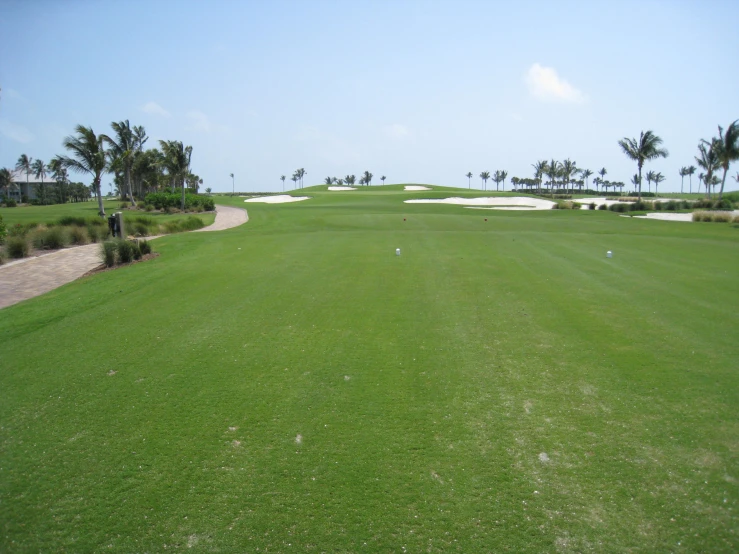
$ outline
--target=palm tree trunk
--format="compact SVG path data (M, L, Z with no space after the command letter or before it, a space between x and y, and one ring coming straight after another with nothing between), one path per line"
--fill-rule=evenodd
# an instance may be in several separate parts
M99 175L94 178L93 185L97 197L99 210L99 215L104 218L105 212L101 193L100 182L100 177Z
M724 172L721 184L718 201L721 202L727 173L727 167L724 167Z
M639 177L638 192L638 201L641 201L641 194L642 174L642 165L638 164Z

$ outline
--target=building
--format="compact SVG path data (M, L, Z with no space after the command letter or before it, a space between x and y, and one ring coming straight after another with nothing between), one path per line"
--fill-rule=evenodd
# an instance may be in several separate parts
M37 198L36 189L36 185L42 185L42 179L36 177L33 171L28 172L28 182L25 170L12 170L11 175L12 185L7 190L0 190L0 195L5 196L6 194L10 198L20 202L23 196L27 197L29 201ZM56 184L56 180L49 176L43 178L43 184L48 187Z

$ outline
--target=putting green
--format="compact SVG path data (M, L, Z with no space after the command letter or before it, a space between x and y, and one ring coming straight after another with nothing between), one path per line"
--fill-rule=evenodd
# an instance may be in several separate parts
M458 189L411 192L398 185L336 193L317 187L295 191L312 199L280 205L248 204L249 223L229 231L168 236L157 240L158 259L86 278L0 312L0 494L0 551L86 551L141 552L190 547L194 551L534 551L731 551L737 548L739 497L739 378L735 369L739 351L739 229L728 224L646 221L601 211L474 211L461 206L402 203L407 199L469 195ZM217 199L244 208L243 198Z

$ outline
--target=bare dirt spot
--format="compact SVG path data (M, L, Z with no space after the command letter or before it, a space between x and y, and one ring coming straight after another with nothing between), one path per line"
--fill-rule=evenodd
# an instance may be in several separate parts
M238 428L237 426L231 426L228 428L229 432L234 432L239 429Z
M432 477L433 478L439 482L439 483L444 484L444 482L440 475L433 470L431 470L430 473Z
M112 370L112 369L107 372L108 377L109 376L112 376L116 374L117 372L118 371Z
M344 379L345 381L349 381L351 378L350 376L346 375L345 374Z
M301 434L297 434L296 438L295 439L295 443L299 445L302 444L303 440L303 438Z
M550 461L550 459L547 453L543 452L541 453L540 453L538 457L541 462L546 463Z
M525 401L523 406L526 413L529 414L531 413L531 410L533 406L533 404L531 401L527 400L528 401Z
M242 442L238 440L233 440L232 443L231 442L233 448L237 448L241 446Z

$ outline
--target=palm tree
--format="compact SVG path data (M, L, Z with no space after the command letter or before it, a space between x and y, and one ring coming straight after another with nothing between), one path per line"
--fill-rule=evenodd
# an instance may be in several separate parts
M655 183L655 194L657 197L658 193L658 185L666 179L660 172L657 173L653 175L653 180Z
M716 143L716 154L720 167L723 168L723 177L721 181L721 186L718 199L721 203L726 178L729 168L731 162L739 159L739 128L737 124L739 120L736 120L729 125L725 133L721 126L718 127L719 131L719 137Z
M682 167L679 171L679 175L681 178L681 194L683 193L684 185L684 178L687 174L687 169L686 167Z
M651 194L651 183L654 179L655 173L654 171L648 171L645 177L648 183L648 190Z
M135 152L139 151L142 145L146 140L145 133L143 127L135 127L132 130L128 119L120 122L112 122L111 126L115 134L115 139L106 135L102 135L103 139L110 145L109 154L111 161L111 168L117 165L122 167L124 175L126 188L126 194L129 196L132 206L136 207L131 181L131 169Z
M714 139L710 142L702 140L698 147L700 157L694 157L699 167L706 170L701 179L704 183L706 185L708 197L710 198L710 186L713 176L713 172L717 170L720 166L720 164L715 149L718 139Z
M503 191L505 191L505 181L508 175L508 172L504 170L503 170L499 172L500 181L502 182L503 187Z
M368 171L365 171L363 175L363 178L366 185L371 185L371 181L373 176L373 174Z
M384 187L384 183L386 179L386 176L382 175L384 176L381 176L381 180L383 184Z
M538 194L541 195L541 185L542 175L546 174L547 164L547 160L541 160L532 165L535 171L535 179L538 185Z
M490 178L490 173L487 171L483 171L485 172L481 172L480 177L483 182L483 190L486 190L486 183L489 178Z
M333 182L333 178L331 177L326 177L324 181L325 184L327 185L331 185Z
M69 156L59 156L60 163L66 168L79 173L88 173L93 176L92 189L97 197L100 217L105 215L101 191L101 176L108 168L108 159L104 146L103 135L96 136L92 128L81 125L77 125L75 129L77 136L68 136L63 141L63 146L73 155Z
M471 188L471 177L473 176L472 172L468 172L468 174L466 174L466 176L468 179L468 188Z
M640 183L640 177L638 174L634 174L634 176L632 177L630 182L636 187L638 187Z
M550 179L551 191L551 197L554 198L554 191L556 183L556 179L561 173L561 163L555 160L551 160L547 165L545 173Z
M43 205L47 203L46 192L44 181L44 179L47 175L47 166L41 159L36 159L33 164L32 168L35 176L38 180L40 178L42 182L41 191L42 200Z
M691 165L686 168L686 173L689 177L689 187L690 187L689 191L692 195L692 176L695 172L696 171L696 167Z
M589 177L593 175L593 171L592 171L588 169L581 169L579 172L580 174L583 178L585 182L585 188L588 189L589 185L588 181Z
M572 175L577 172L576 162L573 161L568 158L562 162L561 167L561 175L563 179L563 183L566 189L571 180ZM574 193L574 186L572 190Z
M8 197L8 192L10 187L12 183L12 173L10 169L6 168L2 168L0 171L0 188L3 188L5 191L5 196L6 200Z
M607 174L607 171L605 167L602 168L597 172L600 176L600 182L603 183L605 175Z
M291 179L294 183L294 188L296 188L297 184L298 178L296 174L293 174L293 177L292 175Z
M347 185L352 186L355 184L356 180L356 176L352 174L353 175L349 175L345 176L344 180Z
M181 183L182 189L182 210L185 211L185 182L187 177L190 172L190 166L192 150L192 146L185 147L181 141L167 141L159 140L164 157L164 166L167 170L170 176L177 182Z
M234 173L230 173L230 177L232 178L232 196L236 195L235 194L235 182ZM283 179L283 183L284 185L284 181Z
M646 132L642 131L639 139L633 139L625 138L617 142L627 156L637 162L639 176L640 178L638 194L638 199L641 200L641 182L642 168L645 162L651 160L661 157L666 158L669 154L667 150L661 147L662 139L650 130Z
M29 175L32 168L32 164L33 158L26 155L27 154L22 154L18 159L16 163L15 170L26 171L27 181L26 194L30 196L29 183ZM21 199L23 194L21 189Z

